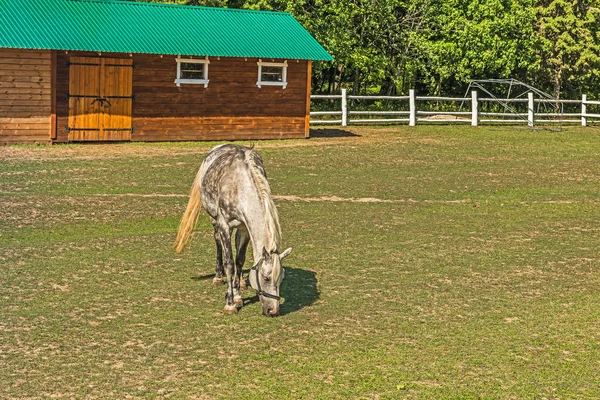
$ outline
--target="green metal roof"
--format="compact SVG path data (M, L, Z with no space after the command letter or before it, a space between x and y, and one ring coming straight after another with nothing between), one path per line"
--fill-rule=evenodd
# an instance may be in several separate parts
M285 59L329 60L333 59L312 36L288 13L189 6L110 0L0 0L0 48L44 49L82 51L210 56L278 58Z

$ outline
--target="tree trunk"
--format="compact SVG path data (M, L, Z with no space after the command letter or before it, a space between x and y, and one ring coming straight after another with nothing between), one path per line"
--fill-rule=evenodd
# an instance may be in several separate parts
M320 74L320 80L319 89L319 93L322 93L323 91L323 87L325 83L325 75L321 69Z
M337 68L336 69L336 76L335 91L336 93L341 90L341 83L343 82L344 64L338 64ZM339 76L339 79L336 78Z
M361 84L360 79L360 68L356 67L355 66L354 75L353 90L352 94L354 95L358 95L359 93Z
M554 79L554 85L553 92L555 101L555 105L554 109L555 113L559 113L560 111L560 105L559 101L560 97L561 81L561 77L562 73L561 73L560 69L555 72Z
M380 87L380 91L379 94L382 95L389 96L393 94L395 86L393 81L390 75L386 73L386 76L383 81Z
M328 81L328 94L331 94L333 89L334 92L335 90L335 67L331 66L327 71Z

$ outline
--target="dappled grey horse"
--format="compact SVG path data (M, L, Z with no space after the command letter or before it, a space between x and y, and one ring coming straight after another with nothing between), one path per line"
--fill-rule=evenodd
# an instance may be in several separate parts
M221 284L225 272L227 287L225 313L236 313L243 303L239 290L245 288L242 270L249 241L252 241L255 262L249 273L250 284L258 293L264 315L275 316L279 314L280 286L285 274L280 261L292 251L291 247L280 254L281 232L276 208L272 200L269 186L261 157L251 148L228 144L217 146L211 150L203 162L192 185L189 202L181 221L174 247L177 252L182 251L196 223L199 214L202 209L206 210L213 224L217 251L216 272L213 284ZM237 229L235 235L236 257L234 266L231 240L233 229Z

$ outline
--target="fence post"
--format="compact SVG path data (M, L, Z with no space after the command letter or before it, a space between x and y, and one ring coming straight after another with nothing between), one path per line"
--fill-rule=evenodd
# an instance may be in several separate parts
M347 126L347 113L348 115L347 108L347 89L343 88L341 90L341 94L342 122L342 126Z
M478 98L477 91L473 91L471 92L472 100L472 118L471 125L474 126L478 126Z
M409 93L409 126L415 126L416 124L416 101L415 90L410 88Z
M587 95L582 93L581 117L581 125L584 127L588 126L587 125L587 117L586 115L587 111L587 107L586 103L587 99Z
M534 124L534 93L532 92L528 92L528 126L533 128Z

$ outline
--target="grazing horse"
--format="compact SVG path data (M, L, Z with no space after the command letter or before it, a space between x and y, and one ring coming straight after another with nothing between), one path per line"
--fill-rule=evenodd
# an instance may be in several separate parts
M189 201L181 221L174 247L177 252L182 251L196 223L199 214L202 209L206 210L213 225L217 251L216 272L213 284L221 284L225 272L227 287L224 313L236 313L243 304L240 289L246 286L242 273L248 243L252 241L255 263L249 274L250 285L258 292L263 314L267 316L277 316L279 312L279 289L285 273L280 261L292 251L291 247L280 254L281 232L276 208L272 200L269 186L261 157L251 148L228 144L217 146L211 150L201 165L192 186ZM231 240L233 229L237 229L235 235L236 259L234 265Z

